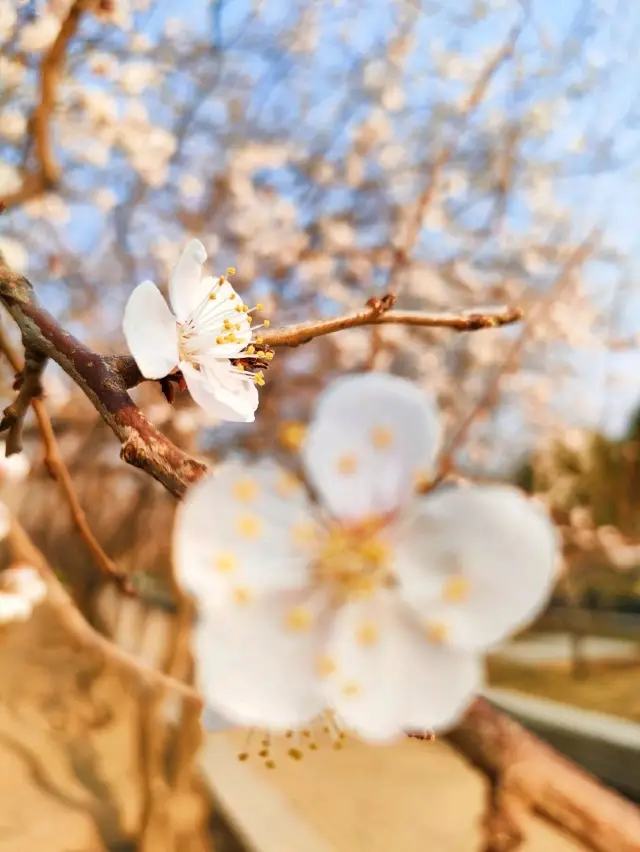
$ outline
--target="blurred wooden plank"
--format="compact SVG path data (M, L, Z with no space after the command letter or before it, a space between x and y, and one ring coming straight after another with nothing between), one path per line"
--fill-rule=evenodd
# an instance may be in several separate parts
M201 761L205 775L217 800L244 841L254 852L332 852L332 848L299 814L292 802L266 779L261 777L237 758L238 750L224 735L209 735L205 741Z
M235 731L208 736L204 757L204 768L229 818L247 839L253 852L345 852L475 852L480 846L485 789L485 781L443 742L429 743L408 740L391 747L369 747L349 739L342 751L334 751L329 743L318 742L319 750L307 753L302 761L290 760L285 753L290 741L276 743L273 749L276 769L264 769L259 758L240 763L235 755L244 748L246 734ZM521 819L527 839L519 852L580 852L581 846L525 812Z

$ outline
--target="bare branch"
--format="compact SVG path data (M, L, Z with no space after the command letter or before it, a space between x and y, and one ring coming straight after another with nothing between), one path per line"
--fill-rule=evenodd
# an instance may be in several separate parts
M25 360L22 370L16 371L16 385L18 389L18 395L14 402L5 408L3 412L3 418L0 424L0 432L9 430L6 442L6 457L22 452L23 446L22 437L25 417L31 403L42 396L42 374L47 362L47 358L37 351L26 349Z
M303 323L261 333L265 343L272 347L284 346L293 347L306 343L318 337L356 327L395 324L428 328L447 328L462 332L466 332L499 327L517 322L523 317L523 312L520 308L506 307L495 311L481 312L467 311L456 313L432 313L413 311L400 311L390 310L382 313L374 306L370 306L360 311L330 319Z
M39 394L33 396L30 401L37 419L39 429L45 448L45 463L52 478L59 482L68 503L74 523L100 569L108 577L126 592L130 591L128 578L108 556L104 551L90 528L74 488L72 479L61 455L52 425L43 400ZM15 373L19 374L27 369L27 361L24 367L1 326L0 329L0 351L6 357ZM7 455L11 455L8 439L7 444Z

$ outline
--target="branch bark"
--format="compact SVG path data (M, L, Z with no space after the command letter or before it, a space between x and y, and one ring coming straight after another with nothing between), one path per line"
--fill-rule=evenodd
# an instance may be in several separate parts
M487 776L492 784L498 784L508 771L509 795L518 795L525 805L584 844L585 848L597 852L637 852L640 848L640 809L603 785L585 771L571 763L516 722L483 699L476 699L462 722L447 738L456 749Z
M45 463L50 474L60 485L68 503L73 521L97 564L102 572L126 592L130 590L128 578L107 555L92 532L78 498L69 472L62 458L51 422L41 395L40 374L38 374L38 393L31 394L29 401L34 410L45 449ZM16 375L26 372L28 361L23 365L1 326L0 329L0 352L6 357ZM6 451L8 456L16 451L15 446L10 444L11 434L10 430ZM23 392L24 382L19 392Z

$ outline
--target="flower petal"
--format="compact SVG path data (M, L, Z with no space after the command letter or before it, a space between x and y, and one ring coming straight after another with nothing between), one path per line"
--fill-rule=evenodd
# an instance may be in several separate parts
M436 491L419 501L398 537L404 539L395 552L400 595L423 617L445 625L449 642L468 650L485 649L531 621L543 608L554 586L559 549L557 532L545 512L515 489L507 486L466 486L441 492Z
M340 379L330 386L320 398L304 449L304 463L307 472L327 507L334 515L346 520L356 521L372 514L385 514L396 509L405 502L411 493L418 475L431 467L436 453L439 433L436 410L430 398L408 381L384 373L369 373Z
M202 243L196 239L192 239L186 246L172 272L169 284L169 294L172 307L178 321L184 322L192 311L200 304L205 294L201 285L201 278L202 266L207 258L207 253Z
M472 655L451 648L430 643L413 614L392 592L382 592L369 601L349 603L337 614L327 648L328 657L335 665L334 673L327 678L325 696L330 706L334 708L340 721L362 738L375 741L391 740L409 730L426 729L438 730L449 726L464 711L480 686L480 665Z
M197 684L208 706L234 723L280 731L309 724L323 708L314 666L325 634L322 618L323 600L313 603L306 593L273 594L225 609L207 613L194 630L194 652ZM300 630L288 628L288 613L303 606L309 608L317 620L312 628Z
M234 422L253 422L259 402L258 388L251 379L236 372L230 362L225 360L211 359L201 362L201 367L198 371L188 362L181 362L180 367L192 397L196 403L216 419Z
M177 511L173 539L173 561L177 582L197 599L201 609L232 605L239 596L251 597L278 590L304 588L308 580L308 548L316 529L305 491L297 480L273 463L266 461L251 467L230 463L222 465L214 474L191 487Z
M211 708L205 706L202 713L202 725L204 730L210 733L218 732L231 729L233 725L229 720L217 713Z
M176 321L160 291L153 282L147 280L138 285L131 294L125 308L123 322L123 331L130 351L144 377L148 379L161 379L170 373L178 365L178 338Z

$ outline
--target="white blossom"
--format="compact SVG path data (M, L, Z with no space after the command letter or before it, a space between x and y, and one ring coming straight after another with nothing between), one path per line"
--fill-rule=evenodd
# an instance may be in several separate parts
M253 422L258 404L257 386L264 383L262 371L253 369L251 365L260 358L269 361L272 355L252 345L251 317L248 310L225 276L201 278L201 268L208 255L200 241L192 240L186 247L172 273L169 286L171 309L153 281L145 281L132 292L125 309L123 327L128 345L143 375L149 379L160 379L175 371L180 371L195 402L215 418L223 420ZM242 364L234 365L231 360L242 359ZM260 346L261 338L256 338L256 344Z
M48 12L44 12L37 17L35 21L27 24L21 28L18 41L21 49L30 52L37 52L42 51L49 47L54 41L60 31L61 23L60 19L55 15Z
M3 111L2 120L0 127L0 135L10 141L17 141L23 137L26 131L27 121L23 112L13 109L7 109Z
M10 456L6 457L6 446L4 441L0 443L0 484L5 482L16 483L20 482L28 476L30 469L30 463L28 458L24 452L16 453Z
M0 253L4 258L6 263L17 272L23 274L26 270L28 262L28 255L24 246L15 239L7 237L0 237Z
M443 486L424 496L415 496L416 481L431 474L439 439L438 416L430 400L408 381L380 373L340 378L320 399L302 454L305 472L322 506L317 510L298 481L267 460L250 467L228 463L191 489L178 512L174 536L174 560L177 579L197 600L201 616L194 637L199 685L208 706L234 723L279 731L304 727L325 713L332 723L371 741L389 741L407 730L448 728L458 719L482 684L481 652L533 619L545 602L555 579L557 552L556 531L541 508L510 487Z
M35 606L45 598L47 591L46 585L35 568L25 564L19 564L5 570L0 575L0 624L5 624L10 622L27 620L31 615Z

